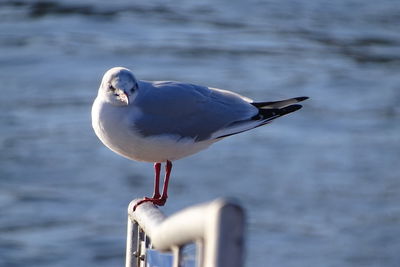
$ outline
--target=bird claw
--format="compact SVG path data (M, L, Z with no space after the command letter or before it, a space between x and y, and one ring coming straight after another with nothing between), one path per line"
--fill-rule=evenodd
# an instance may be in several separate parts
M166 202L167 198L167 197L154 198L144 197L145 198L139 201L139 202L134 205L133 210L134 212L138 206L146 202L150 202L157 206L164 206Z

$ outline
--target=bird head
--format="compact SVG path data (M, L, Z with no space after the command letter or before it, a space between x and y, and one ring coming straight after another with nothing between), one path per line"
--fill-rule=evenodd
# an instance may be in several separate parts
M99 93L105 100L113 105L120 106L125 106L130 104L133 100L136 95L138 88L138 83L134 75L129 69L121 67L114 67L107 71L104 75L99 89Z

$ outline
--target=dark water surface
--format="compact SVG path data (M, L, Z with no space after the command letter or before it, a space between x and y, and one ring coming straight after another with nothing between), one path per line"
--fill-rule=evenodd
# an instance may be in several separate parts
M175 162L168 205L162 210L170 214L184 207L221 196L236 196L246 208L248 217L247 266L361 266L400 266L400 6L398 1L385 0L379 1L207 1L13 1L2 0L0 7L0 266L123 266L125 249L126 208L131 199L152 193L152 164L132 162L112 153L99 142L91 129L90 110L102 75L108 68L121 65L133 69L138 78L153 80L180 80L232 90L258 100L269 100L306 95L311 96L304 109L263 128L229 138L194 156Z

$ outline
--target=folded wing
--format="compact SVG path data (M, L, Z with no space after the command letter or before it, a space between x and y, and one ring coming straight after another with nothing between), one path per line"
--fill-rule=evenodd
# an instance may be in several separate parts
M216 139L246 131L265 124L279 117L295 111L301 108L301 105L294 104L307 98L294 98L281 101L269 102L255 102L238 94L229 91L218 89L199 86L191 84L176 82L151 82L139 81L140 90L147 91L136 98L134 105L142 112L136 113L132 118L133 127L144 136L171 135L175 135L179 138L191 138L197 141L202 141L210 139Z

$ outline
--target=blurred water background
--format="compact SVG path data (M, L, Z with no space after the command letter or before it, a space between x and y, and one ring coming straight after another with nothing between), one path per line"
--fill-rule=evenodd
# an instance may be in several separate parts
M171 184L169 201L163 209L168 215L184 207L221 196L235 196L248 211L247 266L315 267L320 266L400 266L400 4L392 0L232 1L140 1L49 0L45 1L1 0L0 8L0 266L124 266L126 209L131 199L151 194L153 179L152 164L133 162L116 155L101 144L91 129L90 109L103 73L112 66L124 66L132 69L138 78L152 80L179 80L232 90L258 100L271 100L306 95L311 97L302 110L264 127L229 138L194 156L175 162Z

